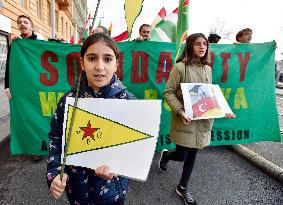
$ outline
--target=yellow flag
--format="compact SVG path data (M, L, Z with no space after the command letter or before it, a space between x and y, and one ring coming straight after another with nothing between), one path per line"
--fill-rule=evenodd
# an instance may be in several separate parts
M116 146L133 142L146 139L153 137L149 135L133 129L127 126L123 125L119 123L94 114L86 111L76 107L76 113L73 125L70 142L69 142L67 155L79 153L87 151L101 149ZM70 105L68 107L66 135L64 136L68 136L71 118L74 107Z
M125 0L125 5L124 5L126 21L127 21L127 25L129 36L130 36L132 32L132 28L134 23L136 19L139 15L142 9L142 6L143 0Z

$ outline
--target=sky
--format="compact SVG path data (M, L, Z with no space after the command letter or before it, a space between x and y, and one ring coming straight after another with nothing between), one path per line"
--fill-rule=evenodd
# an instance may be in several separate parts
M257 43L268 42L274 40L277 42L276 56L276 60L283 59L283 0L270 0L266 1L262 0L190 0L189 5L189 33L201 32L208 36L211 28L217 25L224 25L224 29L225 33L231 32L230 38L226 39L221 39L220 43L231 43L235 42L235 36L238 31L249 26L253 31L253 38L251 43ZM124 5L124 0L101 0L98 12L98 17L103 17L101 20L103 26L108 27L112 21L112 36L115 36L121 33L127 29L125 18ZM152 23L160 9L164 6L168 14L178 7L179 1L177 0L144 0L142 10L133 27L132 39L138 36L138 29L141 24L146 23ZM87 0L88 9L91 13L92 17L95 11L97 0ZM96 25L100 20L96 20Z

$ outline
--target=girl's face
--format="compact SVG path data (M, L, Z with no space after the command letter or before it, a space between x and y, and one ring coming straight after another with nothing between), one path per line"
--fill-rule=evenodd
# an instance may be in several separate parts
M23 37L27 38L28 37L32 35L33 27L29 19L25 18L26 17L21 17L20 20L19 18L17 22L18 26L18 27Z
M205 38L201 37L198 37L195 41L193 47L194 59L199 60L205 55L208 47L208 44Z
M99 91L101 87L105 86L110 83L111 80L113 75L117 69L117 60L114 51L109 47L102 41L99 41L89 47L88 48L85 54L81 60L81 64L82 68L86 73L89 87L90 85L94 90L95 91Z

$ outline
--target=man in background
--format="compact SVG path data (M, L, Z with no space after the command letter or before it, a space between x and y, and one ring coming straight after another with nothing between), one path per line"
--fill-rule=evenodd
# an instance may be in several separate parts
M142 24L139 29L139 36L134 40L139 41L148 41L150 38L151 30L151 26L148 24Z

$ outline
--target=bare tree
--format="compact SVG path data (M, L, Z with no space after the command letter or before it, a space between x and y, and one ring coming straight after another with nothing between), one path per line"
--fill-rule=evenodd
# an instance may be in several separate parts
M232 29L227 27L225 21L220 19L219 17L218 17L214 19L209 27L209 31L210 33L214 33L219 35L223 38L226 39L231 39L231 36L233 33Z

